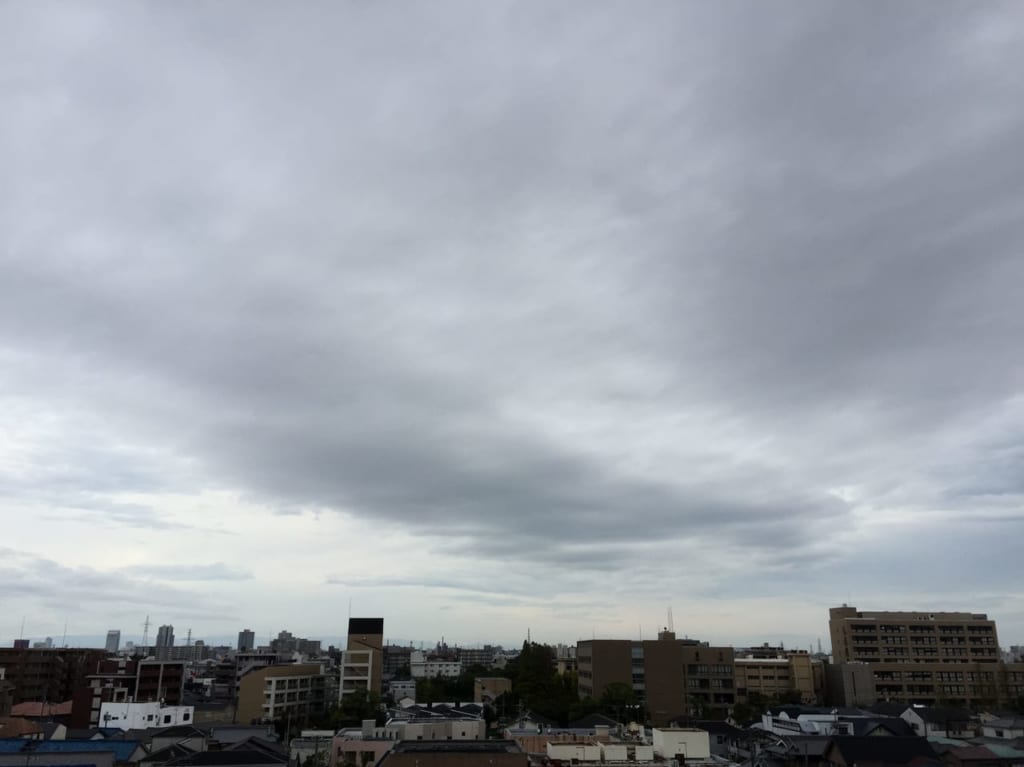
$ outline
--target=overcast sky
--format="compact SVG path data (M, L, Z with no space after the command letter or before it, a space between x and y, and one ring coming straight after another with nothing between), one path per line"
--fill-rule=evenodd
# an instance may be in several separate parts
M197 636L231 635L242 628L326 638L344 633L348 613L383 616L389 638L468 643L615 637L652 636L673 606L676 632L716 642L827 642L827 608L983 610L997 620L1002 645L1024 642L1024 14L1021 3L349 2L27 2L0 2L0 643L25 635L100 634L113 626L137 642L146 616Z

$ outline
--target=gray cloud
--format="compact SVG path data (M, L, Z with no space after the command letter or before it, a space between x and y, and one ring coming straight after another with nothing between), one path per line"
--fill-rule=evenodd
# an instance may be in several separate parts
M195 8L4 9L0 33L1 88L0 165L15 182L0 192L0 402L26 432L0 470L0 495L41 507L74 507L131 526L177 525L101 495L227 490L284 513L336 512L379 525L384 549L391 532L410 530L437 559L439 589L468 561L533 572L534 583L577 591L579 574L621 573L615 593L669 592L674 581L722 597L815 580L823 607L843 595L868 551L889 551L880 523L924 525L936 547L962 530L949 514L980 522L958 576L951 567L920 590L987 579L975 564L1021 529L1024 374L1017 350L1024 326L1018 286L1024 282L1024 96L1019 78L1020 9L1011 3L947 9L906 2L883 13L848 4L652 6L641 17L611 4L583 15L573 8L515 4L410 8L310 6L283 12L269 3ZM227 554L203 579L249 573Z

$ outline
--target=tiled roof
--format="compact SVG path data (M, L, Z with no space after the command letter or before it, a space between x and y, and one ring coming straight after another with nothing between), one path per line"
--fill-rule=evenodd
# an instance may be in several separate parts
M28 735L40 735L43 731L42 727L37 723L21 717L16 717L0 716L0 737L7 738L22 738Z
M23 739L8 739L0 739L0 753L18 753L22 752L43 753L80 753L113 752L115 761L128 761L139 747L139 741L96 741L88 740L38 741Z
M53 716L66 716L71 714L72 704L71 700L56 704L40 702L25 702L12 706L11 711L12 716L34 717L35 718Z

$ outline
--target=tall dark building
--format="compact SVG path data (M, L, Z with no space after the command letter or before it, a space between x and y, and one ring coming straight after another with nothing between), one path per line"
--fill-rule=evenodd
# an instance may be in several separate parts
M238 637L237 650L240 652L244 652L253 650L255 646L255 632L250 629L245 629L239 632Z

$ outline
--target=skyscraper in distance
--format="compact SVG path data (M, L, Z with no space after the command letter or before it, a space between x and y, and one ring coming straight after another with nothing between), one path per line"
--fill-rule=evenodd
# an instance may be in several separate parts
M107 633L105 647L106 653L115 654L118 652L120 645L120 630L110 629Z
M237 648L239 652L244 652L253 650L255 646L255 632L252 630L247 628L239 632L238 637Z

